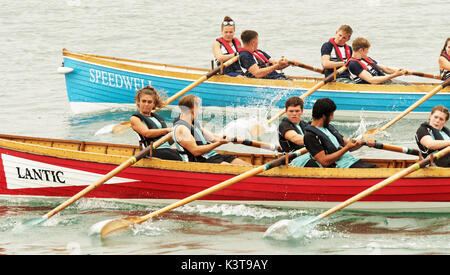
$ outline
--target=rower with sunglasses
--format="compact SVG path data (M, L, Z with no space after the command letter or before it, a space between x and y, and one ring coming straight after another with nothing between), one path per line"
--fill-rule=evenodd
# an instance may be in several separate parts
M216 39L213 43L213 53L218 67L219 66L238 54L238 50L241 46L240 40L234 37L235 33L235 24L233 20L227 15L222 22L221 27L222 37ZM223 69L223 74L234 77L243 75L243 72L238 62L236 62L231 65Z
M278 79L281 80L292 80L281 73L277 72L276 70L281 70L289 66L289 62L285 59L281 59L277 61L272 58L266 53L258 49L258 32L251 30L247 30L241 33L241 39L243 43L243 47L239 49L239 60L240 66L245 70L244 76L252 78Z

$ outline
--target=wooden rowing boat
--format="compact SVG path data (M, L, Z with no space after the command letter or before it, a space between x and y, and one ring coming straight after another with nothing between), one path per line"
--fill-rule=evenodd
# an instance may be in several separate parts
M63 49L63 66L57 70L65 75L67 93L71 108L75 114L127 106L134 108L135 91L149 84L160 90L165 92L168 97L181 90L209 71L205 69L178 66L73 52ZM196 87L190 92L202 98L202 105L208 107L247 107L251 106L260 107L283 108L285 100L289 97L295 95L301 95L323 79L317 78L296 77L293 81L239 78L220 75L216 75ZM329 97L335 101L340 113L347 112L352 115L357 111L363 111L367 113L387 113L403 111L428 92L435 88L437 84L425 83L405 86L399 85L378 85L348 84L332 82L327 84L308 97L305 102L305 109L311 109L313 104L318 98ZM419 113L429 113L432 107L439 104L450 107L450 88L447 87L418 107L414 112Z
M138 152L137 146L7 135L0 135L0 195L8 197L70 197L119 165ZM390 176L416 161L409 159L388 160L384 159L367 159L383 168L375 169L301 168L284 166L274 168L259 175L249 178L203 198L199 203L238 203L274 206L309 208L327 208L352 196ZM246 171L252 168L242 166L180 162L146 158L133 165L87 195L89 198L114 199L144 203L179 200ZM391 211L450 212L450 168L427 167L399 180L352 205L350 209L393 212ZM256 165L268 162L277 156L268 154L231 153Z

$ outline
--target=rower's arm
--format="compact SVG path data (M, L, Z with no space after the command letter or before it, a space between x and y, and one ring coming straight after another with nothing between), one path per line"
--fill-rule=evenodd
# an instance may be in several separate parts
M405 74L407 72L403 69L399 69L394 72L395 73L385 75L383 76L372 76L369 72L365 70L361 71L361 73L357 76L360 78L371 84L380 84L385 82L396 77L400 76Z
M331 56L329 55L323 55L321 58L322 67L325 69L330 69L339 68L345 65L345 62L339 61L340 62L331 61Z
M346 152L351 151L352 151L353 148L358 146L358 142L347 142L347 143L344 147L337 151L331 154L326 154L324 150L321 151L315 155L314 154L314 159L318 162L324 167L327 167L331 165L341 158Z
M280 66L277 62L276 64L263 68L258 68L260 67L256 64L252 65L248 70L251 74L257 78L262 78L268 75L274 71L280 68Z
M444 69L450 71L450 61L448 61L445 57L441 56L439 58L439 64L440 70Z
M303 135L298 134L295 130L290 130L285 132L284 138L298 145L304 145L304 139Z
M136 132L147 138L152 138L161 136L166 134L172 131L172 128L153 129L149 129L138 117L133 116L130 119L132 129Z
M195 156L199 156L209 152L221 145L229 142L228 140L222 139L213 143L208 144L204 145L197 145L195 140L193 136L191 134L188 128L183 125L177 126L175 132L176 140L180 145L191 153Z
M432 150L437 150L450 146L450 140L434 140L430 135L426 135L421 138L420 143L425 147Z

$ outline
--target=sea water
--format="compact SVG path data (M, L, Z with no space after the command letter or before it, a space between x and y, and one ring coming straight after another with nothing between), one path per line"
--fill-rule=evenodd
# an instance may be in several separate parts
M64 76L55 72L62 62L62 47L72 51L193 67L210 68L212 42L220 35L220 24L225 15L231 16L237 23L237 36L246 28L259 32L260 47L278 60L282 55L320 68L320 46L332 36L341 24L350 24L354 31L352 38L365 37L371 42L370 55L382 64L395 67L405 67L414 71L438 74L438 55L448 34L448 1L367 0L363 1L248 1L244 2L235 0L216 2L203 0L191 1L89 1L85 0L33 1L7 1L0 11L1 56L0 127L2 134L133 144L138 142L132 130L118 135L97 132L102 128L128 120L134 109L117 109L100 113L72 114L65 89ZM127 216L140 216L166 206L162 204L147 205L82 199L37 227L22 227L22 221L41 216L60 204L62 200L2 198L0 202L0 254L154 254L199 255L236 254L240 255L273 254L450 254L450 217L446 214L420 214L364 213L342 210L321 221L301 240L263 237L266 230L280 220L289 220L321 214L317 210L224 204L189 204L171 211L128 232L103 240L90 233L90 227L99 221ZM391 120L391 116L375 117L357 111L352 117L336 117L335 124L346 137L356 137L367 129L378 128ZM413 137L418 125L427 118L407 116L389 128L386 134L379 137L378 141L415 148ZM248 122L253 117L241 117L236 110L220 111L226 119L215 119L210 115L204 115L202 121L208 129L218 132L237 119ZM403 158L400 154L364 148L355 154L359 157L381 157ZM299 68L287 68L284 73L320 77L315 73ZM270 109L277 95L265 102L255 104L262 114ZM263 141L276 142L276 128L263 136ZM418 82L429 82L433 80L408 76L400 79ZM162 114L167 120L174 117L173 110L163 110ZM245 147L227 145L226 149L246 151ZM305 118L310 119L310 111L306 111Z

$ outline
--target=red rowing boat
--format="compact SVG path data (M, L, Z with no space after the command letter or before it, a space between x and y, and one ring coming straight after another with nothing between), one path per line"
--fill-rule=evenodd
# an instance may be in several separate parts
M138 152L138 146L5 135L0 135L0 196L15 197L31 196L46 197L70 197L82 189L91 184ZM349 198L412 164L415 160L407 159L397 160L375 159L365 159L383 168L375 169L304 168L281 166L249 178L207 196L196 203L236 203L305 208L329 208ZM189 163L146 158L126 169L86 196L91 198L129 200L141 203L182 199L252 168L232 165ZM450 212L450 168L427 167L393 183L348 207L350 209L391 212L395 211L408 212ZM256 165L260 165L274 159L276 155L231 153Z

